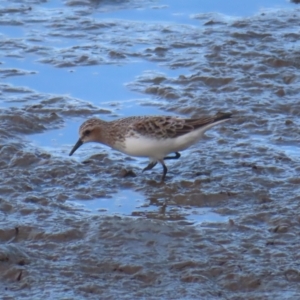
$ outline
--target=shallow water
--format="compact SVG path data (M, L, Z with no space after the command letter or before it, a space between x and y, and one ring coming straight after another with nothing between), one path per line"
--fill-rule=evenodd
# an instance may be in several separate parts
M229 1L146 1L37 1L4 2L0 3L0 166L1 170L0 193L0 267L1 293L5 299L59 298L66 299L270 299L296 299L300 297L298 268L299 204L299 50L299 7L287 1ZM110 120L129 115L172 114L193 117L203 114L213 114L219 111L233 112L232 120L210 130L200 143L183 152L180 160L166 162L169 169L166 184L158 184L162 171L159 166L148 172L141 173L148 160L128 157L101 145L89 144L83 146L71 157L67 156L78 138L78 126L91 115ZM130 169L136 177L123 177Z

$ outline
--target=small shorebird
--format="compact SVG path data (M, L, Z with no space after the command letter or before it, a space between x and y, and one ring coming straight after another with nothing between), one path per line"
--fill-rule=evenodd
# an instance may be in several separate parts
M217 113L216 115L203 117L192 119L188 119L170 116L136 116L124 118L109 122L94 118L85 121L79 128L79 139L69 154L71 156L83 143L92 142L96 142L104 144L114 149L131 156L144 157L148 157L151 161L142 171L151 170L159 162L163 168L163 174L161 180L163 183L168 169L163 161L167 159L178 159L180 155L179 151L183 151L200 140L203 136L204 132L214 126L230 119L231 113ZM166 156L171 153L175 153L175 156Z

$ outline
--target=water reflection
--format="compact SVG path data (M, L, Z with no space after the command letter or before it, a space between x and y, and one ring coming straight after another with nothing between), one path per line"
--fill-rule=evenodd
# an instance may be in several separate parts
M80 208L84 211L92 214L119 215L131 216L131 215L151 218L170 219L170 215L175 215L174 220L184 219L191 222L196 225L203 223L221 223L228 222L228 217L224 216L212 211L211 208L205 207L189 209L176 207L175 211L171 206L163 209L159 206L151 205L144 195L135 191L123 189L109 198L102 198L90 200L77 200L67 201L67 204L78 206Z
M111 214L131 215L132 211L137 210L142 210L145 203L145 197L141 194L132 190L128 190L124 189L115 194L111 197L107 198L102 198L90 200L78 200L68 201L68 203L72 205L76 205L80 207L86 211L93 214L106 214L113 215ZM149 208L148 206L147 210L154 210L157 208Z

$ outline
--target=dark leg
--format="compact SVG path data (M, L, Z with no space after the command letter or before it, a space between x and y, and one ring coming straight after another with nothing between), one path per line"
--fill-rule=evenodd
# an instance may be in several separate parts
M161 183L163 183L166 176L168 170L166 166L167 165L165 165L163 160L158 161L162 164L163 168L163 174L161 179Z
M152 162L150 162L142 171L142 172L153 169L156 165L158 163L154 161Z
M178 159L182 156L181 155L179 152L175 152L175 156L168 156L163 159Z

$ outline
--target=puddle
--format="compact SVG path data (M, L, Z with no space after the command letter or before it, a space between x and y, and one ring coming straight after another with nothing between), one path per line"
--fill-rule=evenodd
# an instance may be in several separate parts
M89 213L96 214L115 215L113 214L131 216L133 212L135 216L143 216L150 212L161 214L160 210L161 206L149 205L149 201L141 194L135 191L123 189L125 190L120 191L109 198L101 198L90 200L79 200L67 201L68 204L77 206L85 211ZM212 211L208 207L189 210L182 208L178 211L179 208L176 208L176 214L182 215L185 219L194 223L194 225L205 223L221 223L228 222L228 218ZM172 215L172 207L167 206L166 216L170 212Z
M112 12L107 12L95 13L94 16L99 17L103 17L114 19L155 22L185 24L199 26L200 22L190 17L196 14L210 13L214 13L232 17L247 17L258 13L263 10L286 8L294 8L295 6L291 2L284 0L275 0L253 1L242 2L239 0L234 0L223 2L218 0L208 1L201 1L197 0L183 1L162 0L150 6L153 9L136 9L116 10Z
M170 76L176 77L187 72L183 68L171 70L151 62L143 61L134 62L120 66L116 65L106 65L88 66L72 68L57 68L36 62L32 57L27 59L5 58L1 66L3 69L8 68L27 70L37 74L31 74L2 78L2 81L16 86L23 86L42 93L68 95L92 103L97 106L104 104L110 105L114 102L121 103L130 99L136 106L140 100L144 104L151 104L152 99L146 98L142 98L140 94L127 88L126 84L134 80L136 76L146 73L151 73L157 70L164 71ZM146 114L151 114L148 107Z
M125 87L125 83L132 80L144 70L153 68L153 64L145 62L141 63L135 63L121 66L111 65L101 65L84 67L68 68L55 68L51 66L35 62L33 58L20 59L4 58L2 68L15 68L28 70L38 72L37 76L32 75L24 76L16 76L13 78L3 78L2 81L18 86L25 86L42 93L58 94L63 95L69 95L73 97L83 99L96 105L100 105L102 101L119 101L137 97L137 93L131 91Z
M257 13L262 9L279 8L294 8L295 6L289 2L285 0L266 0L262 1L258 0L250 1L242 1L238 0L222 1L217 0L205 1L192 0L183 2L183 1L162 0L160 4L164 5L168 5L170 10L173 15L178 13L182 15L187 14L189 15L197 13L210 13L214 12L230 16L250 16Z
M201 208L197 210L193 210L192 213L186 216L188 220L195 222L195 225L202 223L223 223L228 222L229 217L223 216L221 215L210 210L212 209L209 208Z
M300 149L300 145L296 146L297 145L276 145L278 149L279 149L283 151L289 156L291 156L299 158Z
M272 142L267 136L257 135L252 135L251 134L250 139L261 146L263 145L264 146L270 148L279 153L282 152L289 157L291 157L294 159L299 159L300 147L300 143L299 145L295 144L281 144Z
M271 147L278 152L282 152L287 156L292 159L295 160L299 161L300 145L293 145L279 144L275 144L273 143L269 146Z
M48 152L55 156L60 155L65 156L69 154L71 148L75 143L78 139L78 129L80 125L79 121L75 120L68 120L65 127L58 129L52 130L48 130L44 132L27 136L26 138L32 146L42 148Z
M134 191L124 189L115 194L110 198L102 198L91 200L76 200L66 202L69 204L78 206L82 208L90 213L95 214L107 214L109 215L118 214L130 216L133 211L144 211L146 207L143 207L146 203L145 197L139 193ZM147 211L157 210L157 207L147 207Z
M22 27L16 26L8 26L2 25L1 27L1 31L0 36L9 36L11 38L19 38L24 36L24 31Z
M230 16L249 16L258 12L262 9L287 8L293 8L296 6L289 1L283 0L265 0L261 1L257 0L242 2L239 0L232 0L225 2L219 0L203 1L196 0L184 1L161 0L159 1L153 1L149 3L147 8L124 9L124 5L119 3L101 3L101 6L95 6L96 15L97 11L101 10L101 14L107 17L126 19L138 21L172 22L193 24L194 22L188 17L192 14L199 13L208 13L215 12ZM53 9L68 9L68 6L63 5L61 1L49 1L40 4L43 7Z

